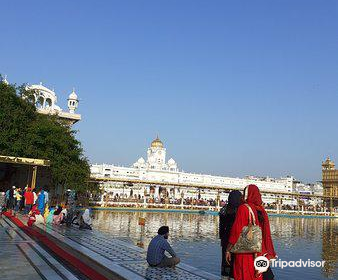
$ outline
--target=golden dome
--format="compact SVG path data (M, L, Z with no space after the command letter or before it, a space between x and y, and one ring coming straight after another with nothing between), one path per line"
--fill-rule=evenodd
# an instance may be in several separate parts
M163 144L161 140L160 140L158 136L157 137L156 139L152 141L151 146L152 147L156 147L163 148Z
M327 158L322 164L323 169L329 170L333 170L335 167L335 165L333 161L331 161L331 160L328 156Z

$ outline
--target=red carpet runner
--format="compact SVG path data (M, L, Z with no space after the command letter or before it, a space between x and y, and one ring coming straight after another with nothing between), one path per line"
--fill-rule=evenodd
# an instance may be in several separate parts
M65 260L77 269L83 274L89 278L93 280L110 280L107 278L90 267L89 267L79 259L70 254L57 245L47 237L36 230L25 225L24 225L22 221L6 212L2 213L11 220L21 229L32 238L33 236L45 245L57 255L61 258Z

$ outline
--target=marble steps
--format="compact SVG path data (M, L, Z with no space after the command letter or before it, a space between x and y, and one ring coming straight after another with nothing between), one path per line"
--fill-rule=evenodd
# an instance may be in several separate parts
M50 280L80 280L80 278L74 274L67 268L56 259L48 252L38 244L9 219L8 218L0 219L0 234L2 237L0 240L0 245L2 248L2 245L7 247L11 250L17 250L19 255L20 253L24 256L40 277L41 279ZM24 277L25 273L26 272L22 271L23 279L29 279L31 276ZM8 240L3 240L6 233L8 237ZM15 269L15 264L13 264L13 269Z

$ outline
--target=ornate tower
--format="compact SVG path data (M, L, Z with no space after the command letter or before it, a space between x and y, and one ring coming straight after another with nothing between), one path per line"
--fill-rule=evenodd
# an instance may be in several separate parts
M149 168L152 169L161 169L165 168L166 164L165 162L166 154L166 150L163 145L162 141L161 141L158 136L156 139L152 141L150 148L148 148L147 155L147 163L149 164Z
M76 94L74 88L72 92L69 96L68 100L68 104L69 112L73 114L74 114L76 109L77 109L78 105L78 98Z
M327 158L322 164L322 174L323 194L325 196L329 196L333 197L333 206L337 205L338 189L338 170L335 169L335 165L333 161L332 162L328 156Z

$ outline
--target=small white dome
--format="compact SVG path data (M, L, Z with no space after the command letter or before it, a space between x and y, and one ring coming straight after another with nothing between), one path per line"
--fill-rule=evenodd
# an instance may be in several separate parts
M69 99L76 100L78 99L77 93L76 95L74 88L72 92L69 96Z
M3 78L2 76L2 82L6 85L8 85L9 84L6 78L7 78L6 74Z
M140 164L144 164L145 162L145 161L142 156L141 158L139 158L137 162Z
M175 160L171 158L168 160L168 164L171 165L172 165L176 164Z

